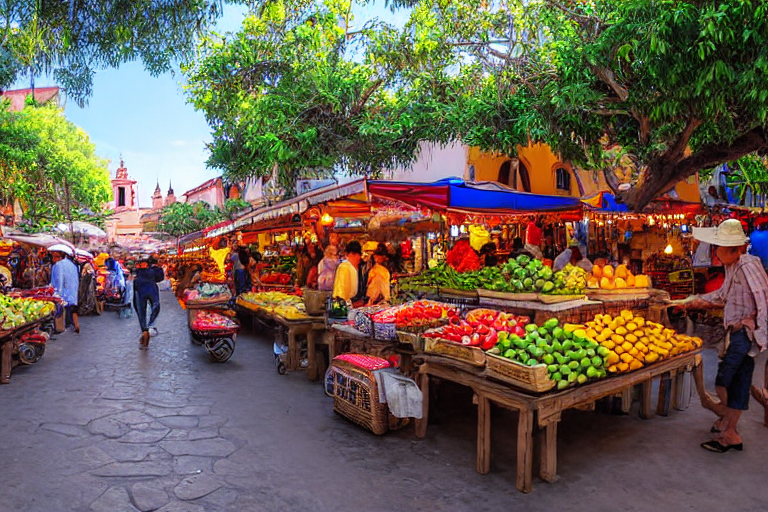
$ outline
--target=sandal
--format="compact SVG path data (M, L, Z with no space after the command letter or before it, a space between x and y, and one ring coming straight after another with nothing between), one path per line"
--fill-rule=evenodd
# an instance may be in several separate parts
M743 451L743 443L741 443L730 445L722 445L719 441L715 440L711 440L701 444L701 447L709 451L720 453L724 453L732 449L739 451Z

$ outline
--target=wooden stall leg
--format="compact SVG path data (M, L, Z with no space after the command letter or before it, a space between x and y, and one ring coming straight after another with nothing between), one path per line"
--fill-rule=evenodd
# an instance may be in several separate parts
M642 383L641 386L642 392L641 396L640 413L640 417L644 419L650 419L653 417L652 406L652 386L653 380L649 379Z
M478 430L477 445L477 472L481 474L488 474L490 471L491 455L491 405L489 399L481 395L477 395L477 426Z
M533 442L533 430L534 410L520 410L518 424L517 455L517 474L516 487L519 491L527 493L532 491Z
M298 369L298 363L300 359L299 348L297 337L293 329L289 327L288 332L288 345L287 362L286 366L289 371L294 371Z
M671 387L670 382L670 373L664 373L660 378L657 409L656 414L662 416L668 416L669 412Z
M557 430L558 422L554 421L547 424L543 432L541 443L540 478L546 482L553 483L557 480Z
M633 389L631 386L630 388L624 389L621 393L621 411L625 414L629 414L632 404L632 395Z
M676 410L677 410L679 405L679 396L682 386L682 378L683 372L673 372L671 380L671 389L670 408Z
M699 394L700 400L703 407L714 412L715 406L720 403L719 398L713 396L707 391L704 383L703 366L700 356L697 356L693 372L694 381L696 386L697 393Z
M308 380L313 381L317 380L318 376L318 371L316 357L316 333L314 330L310 330L307 334L307 346L308 368L307 374Z
M12 340L2 344L0 351L0 384L8 384L10 381L12 361L11 362L12 356L13 344Z
M422 373L420 376L420 388L423 396L422 409L422 419L415 419L415 433L417 437L422 439L426 437L429 413L429 375Z

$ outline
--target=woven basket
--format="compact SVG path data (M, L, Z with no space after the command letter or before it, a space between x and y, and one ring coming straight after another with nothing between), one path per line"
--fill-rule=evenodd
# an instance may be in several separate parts
M492 354L486 354L487 375L493 379L510 384L521 389L532 391L538 393L548 391L557 384L549 378L546 365L540 364L533 366L527 366L511 360Z
M372 372L355 366L348 362L334 359L326 374L326 393L334 397L334 410L346 418L378 435L386 433L388 429L388 409L386 403L379 403L379 394L375 378Z
M303 293L302 295L307 315L321 315L325 313L327 299L330 295L330 292L326 291L321 291L307 288L303 288Z

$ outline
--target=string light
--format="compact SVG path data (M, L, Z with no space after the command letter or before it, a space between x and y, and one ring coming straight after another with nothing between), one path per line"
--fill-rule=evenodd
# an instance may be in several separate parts
M665 254L669 254L668 255L673 253L673 248L671 244L669 244L665 247L664 252Z

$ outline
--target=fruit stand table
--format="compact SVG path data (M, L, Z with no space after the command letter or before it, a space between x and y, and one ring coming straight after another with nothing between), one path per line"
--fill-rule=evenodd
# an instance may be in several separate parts
M53 318L53 313L10 330L0 330L0 384L5 384L9 383L11 373L14 344L15 340L20 336L39 327Z
M485 370L452 358L422 353L414 360L419 368L419 380L424 399L422 419L416 421L416 435L421 438L426 436L429 408L429 382L431 377L447 380L472 388L478 406L477 471L482 474L490 472L491 448L491 424L490 403L493 402L503 407L518 411L517 462L516 488L524 493L532 491L533 457L534 449L533 438L534 418L542 432L540 450L540 476L543 481L552 482L556 481L557 459L557 426L563 410L589 405L598 399L632 389L636 385L642 386L640 415L644 418L652 417L651 406L652 380L656 377L661 377L659 408L662 414L668 409L661 405L667 401L667 391L670 381L672 388L681 386L683 372L693 371L694 379L703 405L710 409L711 399L704 387L701 348L637 370L561 391L542 395L534 395L488 379L485 375ZM674 407L677 394L673 391L671 395Z

